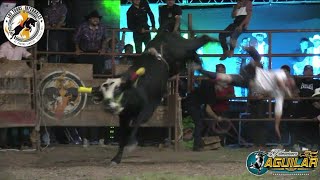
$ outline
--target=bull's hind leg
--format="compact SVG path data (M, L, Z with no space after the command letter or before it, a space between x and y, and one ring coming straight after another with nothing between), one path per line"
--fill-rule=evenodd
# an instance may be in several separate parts
M127 116L119 114L119 134L120 132L119 146L117 154L113 157L111 161L112 165L115 164L119 164L121 162L124 149L127 143L130 130L129 128L129 124L130 120Z

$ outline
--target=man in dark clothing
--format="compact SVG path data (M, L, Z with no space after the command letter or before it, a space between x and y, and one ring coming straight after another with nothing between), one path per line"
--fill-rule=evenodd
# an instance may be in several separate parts
M81 64L93 64L93 74L103 74L105 70L104 67L104 62L106 58L104 56L94 55L96 56L90 55L79 55L82 52L93 52L102 54L106 52L108 39L106 32L106 27L104 24L100 23L102 16L99 15L98 11L94 10L86 18L87 21L83 22L77 29L75 33L74 39L76 47L76 54L81 56L77 57L77 62Z
M317 138L318 140L318 123L312 122L306 122L300 121L302 122L295 122L294 125L294 129L295 128L293 133L295 136L294 143L301 145L305 145L307 144L309 145L318 143ZM307 78L298 79L296 83L299 90L299 96L302 97L312 97L316 89L320 87L320 81L312 78L313 77L305 77ZM295 113L295 117L298 118L306 118L310 119L315 117L319 114L319 110L315 107L313 105L314 100L300 100L297 105ZM305 76L313 76L313 66L309 65L304 66L303 75ZM302 144L302 142L304 143L306 144Z
M147 15L149 15L152 25L152 31L155 31L155 22L154 15L151 10L147 1L143 0L132 0L133 3L127 12L127 25L130 30L133 31L133 37L135 45L136 53L142 53L142 43L147 44L151 39L150 31L149 33L148 31L150 26L148 24L148 19Z
M224 32L219 34L219 39L221 43L221 46L223 50L223 54L220 59L220 60L224 60L228 57L232 57L234 53L234 49L237 43L237 39L243 31L247 29L250 19L252 15L252 1L250 0L237 0L237 4L234 7L232 13L232 17L235 18L233 23L227 26L229 27L223 30L228 31L232 31L230 32ZM226 38L229 37L230 35L230 49L228 46Z
M159 9L159 18L160 30L170 32L178 32L180 29L180 20L182 13L181 7L180 6L175 4L175 0L167 0L167 5L161 6Z
M320 81L312 78L310 77L306 77L308 78L303 78L297 81L297 83L296 83L299 90L299 96L302 97L311 97L314 93L315 89L319 88L320 86ZM295 116L300 117L313 118L317 114L316 111L312 105L313 100L303 100L298 103L298 111L296 111L297 115ZM306 76L313 76L313 66L309 65L306 65L304 68L303 75Z
M64 4L59 0L53 0L48 8L45 9L44 14L45 21L46 25L46 28L60 28L65 27L65 21L67 13L67 8L65 4ZM56 51L54 52L61 51L65 51L66 47L65 48L66 40L66 35L64 31L59 31L51 30L53 31L49 31L49 42L48 40L49 46L49 51ZM48 58L48 62L53 63L60 63L62 57L59 55L50 55Z
M215 84L210 80L202 80L202 81L199 87L194 89L187 97L186 104L187 102L188 111L195 125L194 132L194 138L193 151L200 151L203 147L202 136L205 129L204 126L204 119L206 114L205 111L206 104L215 104L216 100L215 88Z

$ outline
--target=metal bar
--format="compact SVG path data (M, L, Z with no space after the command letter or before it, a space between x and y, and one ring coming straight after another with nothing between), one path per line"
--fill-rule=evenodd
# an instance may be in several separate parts
M280 29L276 30L247 30L242 33L259 33L264 32L269 33L267 32L274 33L289 33L306 32L320 32L320 29L286 29L288 30L283 29ZM227 32L231 32L233 31L216 30L192 30L196 33L216 33ZM186 33L189 31L187 30L181 30L181 32Z
M237 118L231 119L223 119L222 117L222 121L274 121L274 118L266 118L256 119L258 118L242 119ZM298 121L303 122L308 122L306 121L311 122L309 121L314 122L319 122L319 120L315 119L304 119L300 118L302 119L281 119L281 121L285 121L300 122ZM216 121L218 120L214 119L213 119L208 118L203 120L207 121Z
M320 54L295 54L291 53L293 54L285 53L280 53L278 54L272 54L271 57L299 57L316 56L320 56ZM220 54L199 54L200 57L219 57L222 55ZM246 54L234 54L233 57L250 57L250 55ZM267 54L260 54L262 57L267 56L269 55Z
M320 54L305 54L291 53L293 54L287 53L282 53L280 54L271 54L272 57L299 57L316 56L320 56ZM114 55L115 56L120 56L118 55L125 56L139 56L142 54L133 54L115 53L88 53L82 52L84 53L80 53L80 55L97 55L106 56L106 55L110 56ZM44 54L63 55L75 55L75 52L56 52L38 51L37 54L39 55ZM199 54L200 57L219 57L223 54ZM237 57L250 57L250 55L246 54L235 54L232 56ZM262 56L269 56L269 54L259 54Z
M319 77L317 75L311 76L296 75L293 75L293 77L301 79L299 78L314 78ZM205 80L210 78L199 76L195 77L194 78L194 79L199 80ZM180 79L188 78L188 76L184 75L180 75ZM171 78L168 80L173 80Z
M257 33L261 32L272 33L287 33L304 32L320 32L320 29L277 29L269 30L264 29L260 30L247 30L242 33ZM231 32L233 31L217 30L192 30L196 33L216 33L227 32ZM73 31L76 29L74 28L48 28L46 30L66 31ZM127 30L122 30L115 28L109 28L105 30L112 30L124 32L131 32L133 31ZM187 33L190 31L188 30L182 30L179 32ZM150 30L146 32L155 32Z
M262 98L246 97L217 97L217 100L225 100L236 99L251 100L270 100L269 96L268 98ZM297 100L320 100L320 97L295 97L291 98L287 97L289 98L285 98L285 100L294 100L292 101Z

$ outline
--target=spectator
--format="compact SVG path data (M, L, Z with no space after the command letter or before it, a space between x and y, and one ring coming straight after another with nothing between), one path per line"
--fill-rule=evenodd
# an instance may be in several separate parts
M202 138L205 133L210 133L212 126L212 122L209 123L204 121L207 114L215 118L224 115L224 113L228 108L228 100L216 100L216 97L234 97L234 91L233 87L223 83L212 81L214 80L202 80L202 81L199 87L195 88L193 92L187 96L188 111L193 119L195 125L194 134L194 140L193 151L200 151L203 147ZM218 64L216 67L216 71L220 73L225 73L226 71L224 64ZM211 109L207 107L207 104L210 105Z
M28 52L26 48L17 46L10 42L10 41L4 42L6 43L1 44L0 49L0 58L4 58L10 60L22 60L23 58L30 59L32 58L32 54Z
M46 25L46 28L61 28L66 26L65 22L67 11L67 7L63 4L61 0L52 0L50 6L44 10L44 17ZM49 31L49 39L48 43L49 47L49 51L59 52L60 51L64 51L66 50L65 43L66 45L65 38L66 40L65 32L57 30L53 30ZM48 62L53 63L57 63L61 62L61 56L59 55L50 55L48 58Z
M256 38L257 42L256 47L255 45L256 50L260 53L258 54L268 54L269 49L269 45L263 40L267 38L267 34L265 33L252 33L252 36ZM262 64L263 68L263 69L268 70L269 68L269 61L268 57L262 57L260 63Z
M77 29L74 37L76 48L76 53L78 56L82 52L87 52L104 54L107 49L107 44L108 40L106 34L106 27L100 22L102 17L96 10L90 13L86 18L86 22L82 23ZM88 64L93 64L93 74L100 74L104 73L104 65L105 57L102 55L82 55L77 58L77 63Z
M218 82L218 83L215 84L215 92L216 96L220 98L229 97L233 97L235 96L234 91L234 87L227 84ZM213 112L219 116L226 116L225 112L228 110L229 104L228 106L229 100L216 100L216 102L215 103L210 105ZM226 73L226 67L222 64L217 64L216 67L216 72L219 73Z
M311 77L307 77L297 80L297 83L296 83L299 90L299 96L302 97L311 97L316 89L320 87L320 81ZM313 116L317 113L315 113L313 108L312 107L312 102L309 100L301 100L298 104L298 109L300 110L295 112L297 113L296 116L298 117L313 118ZM303 75L306 76L313 76L313 66L309 65L306 65L304 68Z
M309 64L309 58L307 57L295 57L294 60L295 61L293 65L294 73L296 75L302 75L303 73L303 69L305 65ZM294 53L301 54L307 54L309 46L309 42L310 42L308 38L302 38L300 41L300 45L299 49L296 49Z
M200 151L203 147L203 143L202 138L204 134L205 126L204 117L205 119L205 109L206 105L204 104L214 104L216 99L214 83L211 82L213 81L207 80L202 80L200 86L195 88L187 97L186 101L188 109L188 111L195 125L194 132L193 137L194 135L193 151Z
M245 49L245 47L249 47L250 43L250 38L246 37L244 38L243 38L240 45L238 50L238 54L248 54L248 53ZM242 68L250 62L251 58L249 57L240 57L236 59L240 60L238 62L238 70L237 70L240 74L240 69ZM241 95L242 97L246 97L248 92L247 88L245 88L241 87Z
M247 29L252 15L252 1L250 0L237 0L237 4L233 7L232 16L232 18L235 18L233 23L229 25L228 25L226 29L223 30L228 31L232 31L230 32L224 32L219 34L219 39L221 43L221 46L223 50L223 54L220 59L220 60L224 60L228 57L232 57L234 53L234 49L237 43L237 39L241 33ZM226 38L229 37L230 35L230 47L228 47Z
M167 0L166 2L167 4L159 8L159 22L160 26L159 28L161 31L172 32L178 33L180 30L180 20L182 13L181 7L179 5L175 4L175 0Z
M152 27L152 31L155 31L155 22L154 15L151 10L147 1L143 0L132 0L133 4L130 7L127 12L127 25L130 30L133 31L133 38L134 40L136 53L142 53L142 44L146 45L151 40L151 36L149 31L148 19L147 15L148 15L151 21Z
M127 64L129 65L133 63L133 61L134 57L129 55L126 54L130 54L133 54L133 46L130 44L126 44L124 47L124 53L127 56L122 56L119 61L120 64Z
M315 134L318 134L318 125L313 122L297 122L295 128L295 132L296 142L295 146L307 145L307 143L310 147L311 145L318 137L315 138ZM297 86L299 90L299 96L302 97L312 97L316 89L320 87L320 81L312 78L313 77L304 77L306 78L298 79L297 82ZM298 118L312 118L316 117L319 113L318 109L317 109L312 105L313 101L311 100L300 100L297 105L297 109L295 112L295 117ZM313 67L310 65L306 65L304 68L303 75L306 76L313 76Z
M316 117L319 122L320 120L320 100L316 100L318 101L313 102L313 106L317 109L318 109L318 115ZM313 97L318 98L320 98L320 88L316 88L318 89L315 89L315 93L311 96Z
M122 53L123 49L124 49L125 35L125 30L122 34L121 40L119 42L117 38L114 39L115 43L113 44L115 44L114 51L116 53ZM107 72L113 72L111 71L112 69L112 57L108 57L108 58L105 62L105 68ZM108 42L108 46L107 51L108 53L112 53L112 48L113 42L112 44L112 39L109 39ZM115 64L119 64L119 60L120 56L115 56L114 62Z

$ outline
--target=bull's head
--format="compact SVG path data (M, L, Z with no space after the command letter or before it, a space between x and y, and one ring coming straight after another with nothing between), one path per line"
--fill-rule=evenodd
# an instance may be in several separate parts
M124 84L125 82L120 78L110 78L100 86L100 90L102 93L103 100L106 110L107 110L112 113L117 114L119 114L124 108L121 102L125 88Z
M102 94L103 100L106 110L114 114L119 114L124 108L123 98L124 96L125 91L132 87L136 85L137 79L137 78L145 73L145 69L143 68L139 68L138 70L130 74L130 76L123 76L119 78L110 78L100 86L100 90Z

